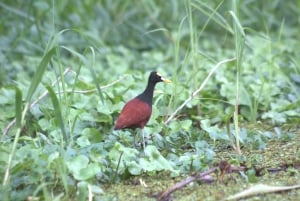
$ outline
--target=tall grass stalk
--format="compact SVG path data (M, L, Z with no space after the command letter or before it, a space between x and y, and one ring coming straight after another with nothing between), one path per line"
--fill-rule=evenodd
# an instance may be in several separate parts
M242 26L239 20L239 12L238 14L239 8L239 0L233 0L232 3L233 11L230 11L230 15L232 16L233 20L234 33L235 41L235 45L236 65L236 94L235 104L234 119L235 136L236 144L236 150L238 154L241 154L240 144L239 131L239 119L238 121L239 113L239 102L241 74L242 63L243 57L243 53L245 41L245 34Z
M193 17L193 12L192 7L191 0L189 0L188 3L187 8L188 20L189 24L190 42L190 56L192 64L192 69L193 75L197 75L199 71L198 64L197 66L198 48L198 43L197 30L195 29L195 25ZM193 88L196 88L197 86L197 82L198 78L197 76L193 76L192 84Z

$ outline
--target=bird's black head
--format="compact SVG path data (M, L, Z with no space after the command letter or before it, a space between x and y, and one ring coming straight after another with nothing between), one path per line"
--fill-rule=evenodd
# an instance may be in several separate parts
M167 79L166 79L163 77L157 72L156 71L152 71L150 74L148 82L150 83L154 83L154 84L158 82L165 82L170 83L171 81Z
M150 73L147 86L143 93L137 96L138 99L143 101L149 105L151 107L152 107L152 103L154 87L155 87L156 83L161 82L163 82L170 83L171 81L162 77L158 72L154 71Z

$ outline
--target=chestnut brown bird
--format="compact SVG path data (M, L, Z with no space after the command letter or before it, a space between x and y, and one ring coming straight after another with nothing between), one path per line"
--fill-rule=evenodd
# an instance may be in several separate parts
M170 83L171 81L162 77L158 72L154 71L150 73L147 86L143 93L142 93L126 103L121 112L116 122L114 130L118 130L128 128L132 129L137 128L142 128L143 148L145 149L144 131L144 127L150 118L152 112L152 108L153 94L155 86L158 82L163 82ZM134 146L135 144L135 136L134 138Z

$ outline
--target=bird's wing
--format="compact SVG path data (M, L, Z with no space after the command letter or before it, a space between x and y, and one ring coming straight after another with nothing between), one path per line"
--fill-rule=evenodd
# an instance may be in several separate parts
M133 99L126 104L122 110L119 117L118 118L115 127L116 130L126 128L143 128L144 126L148 121L151 115L152 110L150 106L146 103L138 99Z

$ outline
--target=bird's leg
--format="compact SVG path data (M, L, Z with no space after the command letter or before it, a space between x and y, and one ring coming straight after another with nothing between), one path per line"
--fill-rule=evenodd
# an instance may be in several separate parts
M137 132L135 130L133 140L135 150L137 147L136 142L136 138Z
M142 128L142 139L143 149L145 152L145 139L144 132L144 128Z

